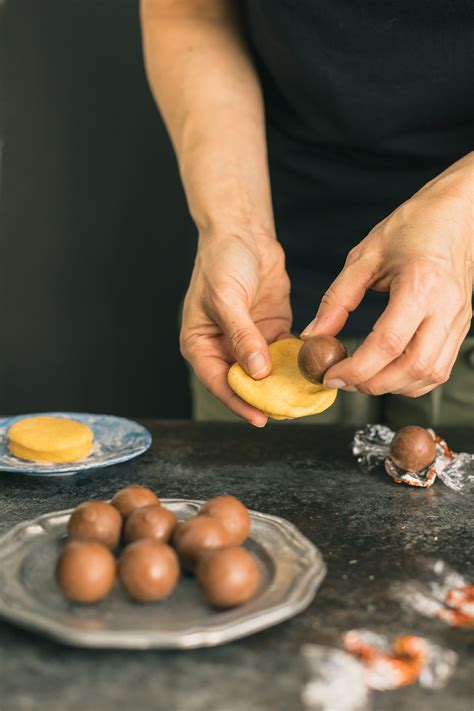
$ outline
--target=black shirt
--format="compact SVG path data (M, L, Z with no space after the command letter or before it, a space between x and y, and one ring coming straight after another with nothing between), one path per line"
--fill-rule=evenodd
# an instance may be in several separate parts
M348 251L366 235L370 229L429 180L474 148L474 0L268 0L248 0L245 5L248 31L265 97L271 182L278 236L286 251L296 329L302 328L313 316L323 292L341 269ZM381 311L388 296L370 292L350 319L344 334L365 335Z

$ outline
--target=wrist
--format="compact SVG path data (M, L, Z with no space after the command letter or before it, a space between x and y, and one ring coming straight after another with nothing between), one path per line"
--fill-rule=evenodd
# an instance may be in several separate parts
M241 187L245 183L228 176L227 180L209 181L206 186L201 182L194 182L199 186L197 190L193 190L193 184L188 181L186 192L189 210L201 238L207 241L219 239L226 235L233 235L238 236L242 239L258 240L271 238L276 239L275 227L270 197L266 200L265 189L256 191L245 189Z
M452 165L443 173L438 177L439 183L438 187L446 193L456 199L465 209L469 210L472 218L473 213L474 193L474 151L472 151Z
M229 212L226 214L215 214L211 216L202 224L196 223L199 235L199 241L202 245L222 241L226 241L234 239L253 244L257 244L263 240L276 240L275 230L255 224L246 216Z
M219 141L206 139L188 143L186 150L181 152L179 163L181 176L191 216L200 234L209 239L227 233L236 233L258 239L262 236L275 238L275 228L265 143L256 128L255 135L228 136L224 142L221 135Z

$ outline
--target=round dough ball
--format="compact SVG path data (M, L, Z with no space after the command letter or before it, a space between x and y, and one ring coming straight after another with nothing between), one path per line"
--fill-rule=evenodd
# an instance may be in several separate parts
M146 487L138 485L131 485L121 490L115 494L111 501L112 505L116 507L125 519L133 510L146 506L160 504L160 500L152 490Z
M239 547L231 547L207 553L199 559L196 572L197 580L206 599L211 605L221 608L227 608L243 604L253 597L258 590L260 579L259 569L253 556L246 549Z
M434 460L436 456L436 445L434 440L430 433L422 427L418 426L407 426L400 429L395 435L390 446L390 457L395 465L406 471L415 472L421 471L430 465Z
M8 443L9 451L15 456L28 461L38 462L61 463L75 462L88 456L93 448L93 431L81 422L61 417L37 416L22 419L15 422L8 431L9 442Z
M174 550L169 546L154 539L141 539L129 544L124 550L119 561L119 575L122 586L132 599L142 602L154 602L162 599L171 594L177 583L180 575L178 558Z
M58 559L56 567L56 582L63 593L71 602L83 604L92 604L104 599L111 591L114 585L116 577L116 562L110 550L102 544L92 541L72 541L66 545Z
M348 357L347 348L335 337L327 335L322 335L310 338L305 341L298 354L298 366L301 373L305 379L313 383L322 383L325 373L334 365Z
M245 401L263 412L269 417L275 419L290 419L317 414L331 406L337 397L337 389L328 389L318 383L310 383L300 372L297 360L299 351L303 345L303 341L295 338L281 340L271 344L269 348L272 361L272 372L266 377L260 380L255 380L248 375L237 362L230 369L228 375L228 382L233 391Z
M183 523L179 524L175 531L173 538L173 542L184 570L188 572L193 572L198 558L205 552L229 545L229 537L224 527L218 520L207 515L199 515L189 519Z
M122 517L116 508L110 504L104 501L87 501L80 504L72 513L68 523L68 534L70 539L96 541L112 549L116 548L120 542L120 538L122 525Z
M225 495L212 498L203 505L199 515L208 515L220 522L228 533L229 541L229 545L240 545L245 542L250 533L251 523L250 516L247 509L244 504L235 497L230 495Z
M142 538L153 538L164 543L168 542L177 525L177 518L173 512L161 505L152 505L136 509L130 513L125 522L124 533L125 542L129 543Z

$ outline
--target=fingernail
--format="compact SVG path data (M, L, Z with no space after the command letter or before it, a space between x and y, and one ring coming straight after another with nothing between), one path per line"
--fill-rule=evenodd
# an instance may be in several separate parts
M343 380L336 378L334 378L324 382L324 386L327 388L336 389L342 389L346 387L347 387L347 385Z
M354 386L350 386L346 385L344 388L340 388L342 389L346 392L358 392L357 388Z
M248 357L247 361L247 365L249 373L252 377L256 377L267 369L267 365L266 360L264 356L261 352L254 352Z
M302 332L300 335L301 338L303 338L310 335L311 332L316 324L318 317L315 317L306 327Z
M267 423L267 419L265 419L265 421L256 420L252 420L251 423L253 425L258 428L264 428Z

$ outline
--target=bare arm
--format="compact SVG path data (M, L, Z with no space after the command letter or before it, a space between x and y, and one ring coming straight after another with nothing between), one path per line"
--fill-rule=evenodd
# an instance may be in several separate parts
M267 419L232 393L226 380L229 363L236 359L254 377L264 377L272 370L267 343L288 332L291 322L288 279L284 267L284 256L275 236L267 161L263 101L259 83L240 25L235 3L230 0L142 0L141 7L145 60L149 81L174 145L190 211L199 231L199 245L195 267L185 303L181 341L182 351L206 387L237 413L257 425L264 425Z
M242 221L258 230L274 231L267 169L263 103L259 83L241 32L239 19L232 0L142 0L141 9L146 67L150 84L174 144L191 213L199 229L217 228L235 222L240 227Z

